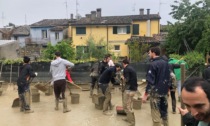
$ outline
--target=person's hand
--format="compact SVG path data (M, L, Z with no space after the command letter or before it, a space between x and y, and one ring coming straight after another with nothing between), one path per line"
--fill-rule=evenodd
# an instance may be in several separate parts
M53 86L54 85L54 81L51 81L50 85Z
M145 93L144 94L142 98L142 102L145 103L146 103L148 95L149 94Z
M124 80L124 76L121 76L121 79Z
M74 84L74 82L72 80L70 83Z
M189 112L187 109L182 109L181 107L177 107L181 115L183 116Z

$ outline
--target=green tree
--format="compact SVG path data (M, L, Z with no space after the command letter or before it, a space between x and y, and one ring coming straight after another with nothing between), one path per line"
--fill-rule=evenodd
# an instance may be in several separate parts
M43 50L43 56L41 56L45 59L51 59L51 60L55 57L54 54L56 50L56 47L51 45L51 43L48 43L47 46L47 48Z
M43 50L43 55L45 59L51 59L51 61L54 57L54 53L57 51L60 51L62 56L62 58L69 60L73 60L75 57L75 49L74 49L71 41L67 39L68 40L63 40L59 42L54 46L53 46L49 43L48 42L47 48Z
M192 52L188 52L184 55L172 54L170 54L170 58L174 58L180 60L184 60L187 64L186 63L187 67L187 74L188 78L190 74L190 76L198 76L202 70L204 66L205 58L204 59L203 54L196 51L190 51Z
M88 60L88 59L90 60L94 58L96 60L100 60L105 56L103 55L107 54L107 50L106 48L107 48L105 43L103 39L100 39L98 42L94 40L95 39L91 36L90 36L87 41L87 43L86 41L87 46L82 46L79 48L77 48L77 59Z
M207 21L208 17L210 16L209 9L209 4L208 0L201 0L192 4L191 5L190 0L181 0L180 2L176 1L175 0L175 5L172 5L172 12L170 13L174 19L178 21L173 24L169 22L169 24L168 31L169 31L168 35L166 39L165 47L168 53L175 53L184 54L188 51L192 50L196 50L199 52L203 52L209 50L208 46L205 45L207 45L207 41L209 42L210 40L208 36L207 37L208 31L209 33L208 28L209 20ZM178 48L173 48L176 47Z
M144 60L146 57L146 55L144 55L144 52L145 54L150 46L149 44L142 44L144 43L139 44L139 42L135 40L130 40L132 41L128 41L129 52L129 56L132 62L138 62Z

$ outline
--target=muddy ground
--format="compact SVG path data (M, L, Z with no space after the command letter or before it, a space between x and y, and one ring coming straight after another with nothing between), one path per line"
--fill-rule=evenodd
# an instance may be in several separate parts
M54 95L46 96L45 93L39 91L40 95L40 102L32 102L32 108L34 111L34 113L27 114L20 112L18 107L14 108L11 107L14 99L17 98L17 87L12 84L8 84L6 87L5 85L3 93L0 97L0 126L128 126L128 124L121 119L126 116L117 115L115 110L111 110L114 114L111 116L107 116L102 114L102 110L97 110L92 102L91 98L89 98L89 91L83 91L79 89L72 89L72 92L80 94L79 104L71 104L71 99L68 89L66 93L68 99L68 106L71 110L71 112L65 113L62 112L62 104L60 104L60 110L55 112L54 108L55 106L54 99ZM152 126L152 123L150 114L150 110L149 101L148 103L143 104L140 110L134 110L136 119L136 126ZM170 126L180 126L180 114L172 114L171 107L171 101L169 96L169 122ZM122 99L121 91L116 87L112 92L112 103L116 105L121 105L122 103L121 99ZM143 89L140 85L139 89L143 94ZM178 107L181 104L178 102Z

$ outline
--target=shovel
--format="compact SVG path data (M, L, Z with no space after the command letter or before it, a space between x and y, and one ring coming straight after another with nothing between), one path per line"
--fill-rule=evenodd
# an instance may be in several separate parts
M43 84L39 83L34 85L34 87L41 91L45 93L49 88L48 85L50 84L47 84L51 82L51 80L49 81L45 84Z
M74 86L82 90L83 91L88 91L90 90L86 88L82 88L82 87L70 82L67 80L65 80Z
M12 108L17 107L19 107L19 98L15 98L13 101Z

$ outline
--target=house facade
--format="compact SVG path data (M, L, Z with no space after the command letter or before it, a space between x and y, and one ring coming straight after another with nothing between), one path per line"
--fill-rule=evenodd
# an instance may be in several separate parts
M69 23L71 19L45 19L30 25L30 34L31 42L37 43L38 44L45 45L49 42L53 45L55 45L60 41L66 37L68 36L68 29Z
M19 44L20 47L24 47L26 43L27 39L29 39L30 33L30 27L26 25L22 26L19 26L14 28L11 38L11 40L16 40Z
M86 17L81 18L81 19L76 22L71 24L69 28L70 34L71 32L70 37L72 37L73 43L75 45L76 49L79 47L84 47L87 45L87 41L91 36L95 41L96 43L101 41L99 40L103 40L104 44L105 47L112 53L116 56L122 57L127 56L128 56L129 52L128 46L124 43L133 36L145 36L152 37L154 33L155 34L159 34L160 30L159 26L160 24L160 16L157 14L150 14L150 10L148 8L146 14L144 14L144 9L140 9L140 14L138 15L116 16L101 16L101 9L99 8L95 11L91 11L91 14L86 14Z

